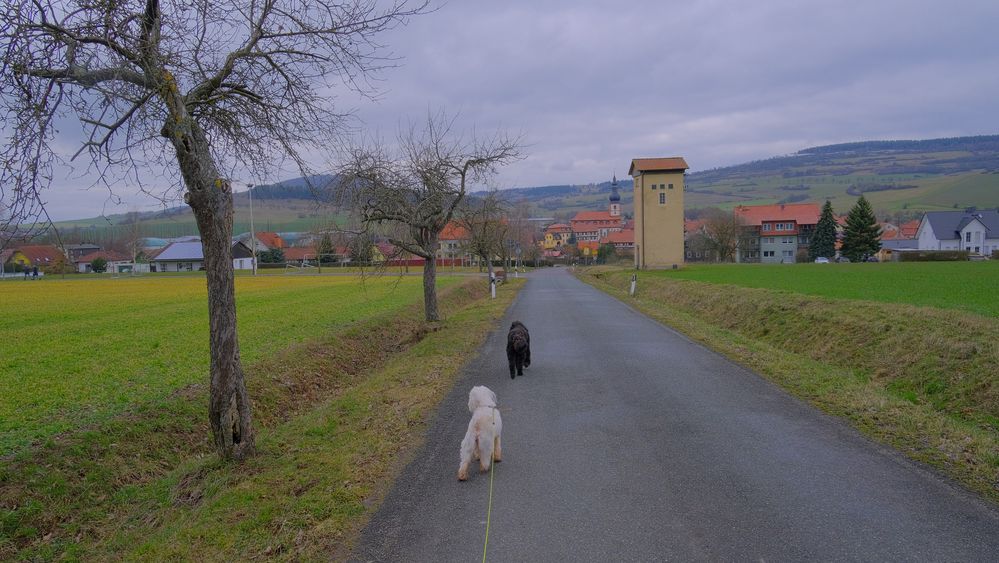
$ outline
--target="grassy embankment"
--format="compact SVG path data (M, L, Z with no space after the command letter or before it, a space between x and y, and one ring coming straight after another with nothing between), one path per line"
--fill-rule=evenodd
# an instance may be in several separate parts
M241 342L258 435L259 454L243 464L221 464L210 448L205 412L206 386L201 383L207 373L204 320L186 310L204 308L203 285L194 300L182 294L146 318L147 325L116 328L128 337L104 349L105 354L150 339L129 372L122 365L87 384L59 392L77 401L64 401L70 413L48 408L64 426L45 427L49 437L24 447L25 436L37 436L37 419L23 422L16 453L6 456L0 469L0 559L166 559L241 560L263 555L288 559L319 559L346 545L379 500L393 473L421 435L424 419L453 382L460 367L500 317L520 284L503 286L496 301L487 300L481 279L442 279L445 322L430 326L423 322L418 279L369 281L365 286L325 278L302 280L291 290L267 278L254 284L238 284ZM116 304L84 294L62 304L78 311L76 319L48 314L49 324L66 326L66 334L91 334L85 340L98 347L109 335L84 320L111 316ZM147 337L146 329L155 319L171 328L155 338ZM72 284L88 294L101 281ZM368 305L354 303L366 291L373 294ZM126 309L131 300L125 292L115 302ZM137 288L141 301L158 293ZM170 380L171 366L187 374ZM173 278L157 283L187 283ZM4 370L4 378L20 377Z
M639 272L637 296L627 296L631 270L593 269L580 275L583 279L759 373L825 411L845 418L871 438L893 445L911 458L933 465L970 488L999 503L999 323L993 289L999 286L999 263L938 263L922 264L793 265L726 267L700 266L674 272ZM911 289L906 284L919 279L926 291ZM765 282L781 286L781 290L751 287ZM961 287L973 287L971 296L961 297ZM938 293L951 293L940 301Z

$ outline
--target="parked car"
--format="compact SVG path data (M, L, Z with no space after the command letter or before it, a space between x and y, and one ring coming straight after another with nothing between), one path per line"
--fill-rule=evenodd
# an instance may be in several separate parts
M848 263L852 261L846 256L843 256L836 258L835 262L840 263Z
M828 258L824 257L818 257L813 261L816 263L824 264L828 264L830 262Z

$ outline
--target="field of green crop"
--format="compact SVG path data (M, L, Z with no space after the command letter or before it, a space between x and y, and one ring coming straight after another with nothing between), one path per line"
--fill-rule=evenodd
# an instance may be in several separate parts
M0 283L4 314L0 318L0 341L4 344L0 367L0 457L30 443L125 411L135 403L160 398L187 384L208 382L207 298L203 276L102 279L74 279ZM294 343L313 339L361 318L398 310L422 298L422 277L371 277L329 276L240 276L236 283L241 356L248 365ZM443 277L438 282L444 287L456 281Z
M689 265L681 270L643 273L649 275L758 288L766 288L798 293L845 299L866 300L963 310L991 317L999 317L999 261L977 262L934 262L772 265L754 264Z

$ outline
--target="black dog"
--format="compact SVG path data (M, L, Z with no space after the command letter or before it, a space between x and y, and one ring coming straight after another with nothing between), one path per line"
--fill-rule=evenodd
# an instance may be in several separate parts
M508 334L507 353L511 378L515 378L517 375L524 376L523 369L529 367L531 360L529 332L524 324L519 321L514 321L512 324Z

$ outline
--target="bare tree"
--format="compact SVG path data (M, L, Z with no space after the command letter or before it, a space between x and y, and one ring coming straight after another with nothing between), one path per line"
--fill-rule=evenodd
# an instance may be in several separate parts
M439 321L436 287L436 254L440 233L453 216L466 194L470 183L480 183L496 173L497 167L520 158L520 140L499 133L484 141L473 136L467 139L453 131L454 121L441 112L427 117L426 126L418 130L414 125L399 135L398 155L380 142L349 148L339 175L341 196L351 201L360 214L362 223L368 228L386 222L402 226L388 241L395 246L424 259L424 291L426 321Z
M467 200L460 208L457 221L469 234L469 239L466 245L467 251L486 263L489 279L493 278L493 258L502 253L506 206L496 190L491 190L485 196Z
M714 253L716 260L726 262L732 260L737 249L741 231L741 225L739 221L731 211L726 212L720 209L715 209L708 212L703 228L706 250Z
M211 375L209 417L216 450L225 458L241 458L253 451L254 441L249 399L243 377L237 336L231 251L233 203L228 171L240 169L260 177L280 159L289 159L306 172L304 152L323 148L342 130L344 114L333 111L328 90L339 83L369 94L368 75L391 64L375 38L411 15L425 11L426 4L417 0L415 6L401 0L382 9L375 0L317 0L309 3L280 0L128 0L114 1L68 0L10 0L4 4L0 26L2 118L11 140L2 151L0 184L13 199L12 215L22 223L42 207L40 193L52 180L52 165L60 159L52 144L57 120L74 115L85 129L85 139L73 158L88 154L101 183L110 189L125 177L147 192L150 166L164 171L175 186L184 186L184 198L194 212L204 248L210 324Z

